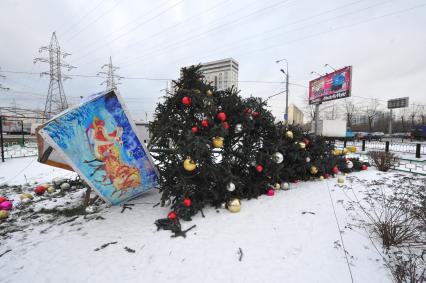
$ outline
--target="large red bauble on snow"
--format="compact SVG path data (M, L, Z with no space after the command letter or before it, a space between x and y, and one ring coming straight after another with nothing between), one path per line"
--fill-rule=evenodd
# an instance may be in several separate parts
M261 172L263 171L263 166L259 164L260 165L258 165L255 167L256 171L260 173Z
M34 191L37 195L41 195L45 193L46 189L44 186L37 186L34 190Z
M368 167L364 164L362 166L362 170L367 170Z
M7 201L7 198L6 198L2 196L0 196L0 203L5 202L3 201Z
M330 175L327 173L325 173L324 176L325 179L329 178Z
M207 119L205 119L201 121L201 123L202 127L207 128L209 125L209 123Z
M182 99L182 103L186 106L192 105L191 104L192 101L190 97L186 96L185 95Z
M336 166L334 166L332 170L334 174L337 174L339 171L338 167Z
M185 198L183 202L186 207L192 206L191 205L192 202L191 199L187 198Z
M219 112L217 115L217 119L222 122L225 122L226 120L226 114L223 112Z
M197 133L199 129L197 129L199 128L195 126L191 128L191 132L195 134L196 133Z
M174 211L170 211L172 212L169 212L167 218L171 220L175 220L177 217L176 213Z

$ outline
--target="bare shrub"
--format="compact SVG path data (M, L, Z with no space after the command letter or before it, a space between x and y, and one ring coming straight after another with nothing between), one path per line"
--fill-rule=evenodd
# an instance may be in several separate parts
M394 154L389 152L377 151L369 151L368 155L372 161L373 165L380 171L386 172L394 166L399 160L399 158Z
M423 254L421 255L416 254L409 251L407 252L397 251L391 259L393 267L391 271L394 277L398 283L421 283L426 281L426 263L423 257Z

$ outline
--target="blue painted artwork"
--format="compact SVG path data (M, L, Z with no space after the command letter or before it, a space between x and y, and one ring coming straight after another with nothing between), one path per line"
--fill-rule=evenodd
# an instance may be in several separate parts
M43 134L47 135L55 143L58 150L62 152L71 162L71 166L84 177L105 200L115 205L136 197L149 190L158 186L158 177L153 163L136 135L122 106L115 93L111 91L94 96L90 101L77 108L71 110L47 123L43 129Z

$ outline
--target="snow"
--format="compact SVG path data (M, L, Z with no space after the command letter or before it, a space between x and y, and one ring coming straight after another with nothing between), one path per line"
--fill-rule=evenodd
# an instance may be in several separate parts
M342 188L337 185L337 177L329 180L292 184L291 190L277 192L274 197L263 196L256 200L243 200L241 212L233 214L224 209L205 208L205 218L197 214L191 222L182 222L183 230L197 224L185 237L171 238L170 231L157 231L153 221L159 218L164 218L170 210L166 207L153 207L160 199L158 192L153 191L133 201L135 205L121 213L122 207L109 207L95 214L79 217L74 221L65 224L62 220L52 224L46 223L30 226L23 231L15 233L0 243L0 255L10 249L11 251L0 257L1 282L340 282L352 282L340 237L341 233L347 253L354 282L392 282L390 275L374 246L364 231L356 231L346 227L352 220L341 204L346 198ZM70 177L73 173L37 163L33 158L11 159L0 165L0 184L11 178L10 184L22 184L26 182L44 182L56 177ZM358 178L371 180L380 177L377 170L370 170L352 174ZM109 242L118 242L98 250L94 250ZM332 204L333 202L341 232L337 225ZM125 247L133 249L134 253L126 252ZM105 218L97 220L97 215Z

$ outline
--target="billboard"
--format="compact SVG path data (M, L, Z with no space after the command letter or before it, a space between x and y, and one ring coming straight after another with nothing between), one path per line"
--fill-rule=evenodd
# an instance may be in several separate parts
M392 99L387 101L388 105L388 109L402 108L407 107L409 102L409 98L407 97L403 97L405 98Z
M79 106L66 110L50 120L38 129L39 140L40 162L74 171L109 204L117 205L139 196L143 193L158 186L159 182L157 171L148 151L137 135L136 127L130 118L128 112L117 91L107 91L93 96Z
M317 104L326 101L349 97L351 90L351 76L352 70L351 66L348 66L331 73L323 76L309 82L309 104Z

